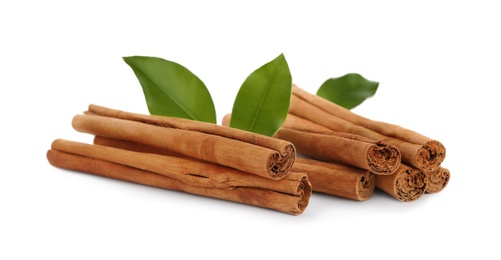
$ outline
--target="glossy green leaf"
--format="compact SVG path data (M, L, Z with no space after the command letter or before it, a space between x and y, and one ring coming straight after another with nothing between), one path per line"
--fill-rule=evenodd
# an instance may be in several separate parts
M358 74L354 73L350 73L338 78L331 78L324 82L318 90L317 95L348 109L354 108L370 97L374 95L380 82L370 81Z
M130 66L141 84L148 108L150 114L183 118L213 123L217 122L215 107L211 96L204 83L193 73L183 66L174 62L155 57L136 56L122 58Z
M230 126L236 128L269 136L273 136L283 124L288 113L292 89L292 77L286 60L284 55L281 54L270 62L265 64L250 74L240 88L233 105Z

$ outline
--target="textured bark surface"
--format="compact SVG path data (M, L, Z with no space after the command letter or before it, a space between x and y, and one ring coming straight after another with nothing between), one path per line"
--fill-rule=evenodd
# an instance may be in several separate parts
M311 185L305 173L291 172L279 180L273 180L247 173L231 168L196 160L150 153L138 152L107 146L87 144L58 139L52 143L51 149L47 153L47 159L53 166L141 184L172 190L177 190L189 193L237 202L273 209L295 215L301 214L307 206L312 192Z

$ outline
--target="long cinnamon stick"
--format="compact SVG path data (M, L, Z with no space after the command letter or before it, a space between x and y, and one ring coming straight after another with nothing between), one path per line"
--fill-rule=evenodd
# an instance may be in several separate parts
M180 118L152 115L141 114L118 110L92 104L90 104L86 113L134 121L160 126L199 132L223 137L253 144L274 150L279 151L281 156L293 157L293 148L289 142L250 132L234 128L223 127L219 125Z
M177 119L156 116L140 115L104 108L105 110L115 112L118 117L112 117L108 115L100 115L91 109L89 114L77 115L73 118L72 124L75 130L95 135L127 140L172 150L174 152L202 160L231 167L246 172L276 180L284 177L290 170L294 162L296 153L295 148L292 143L236 129L227 130L221 128L228 128L213 124L198 122L187 122L188 128L174 128L175 124L168 125L170 121L184 121ZM125 115L133 115L151 121L143 122L139 120L119 119ZM191 127L193 130L187 129Z
M306 158L297 158L292 170L306 173L312 185L313 191L350 199L361 201L366 201L371 197L375 189L375 174L369 171L336 163L322 161Z
M291 172L280 180L271 180L267 178L245 173L235 169L214 164L181 158L148 153L143 153L110 147L80 143L61 139L57 139L52 144L47 156L50 163L57 167L95 174L117 179L173 190L178 190L190 193L227 200L269 208L297 215L302 213L308 204L311 193L311 186L305 173Z
M420 170L416 168L403 164L401 164L398 170L394 174L390 175L376 175L376 187L382 190L400 201L407 202L415 201L422 196L425 192L427 184L427 176Z
M370 122L362 125L356 124L361 122L360 116L331 102L320 97L307 92L294 85L289 113L295 115L336 131L351 133L364 136L371 139L380 141L383 143L393 145L399 149L402 155L402 160L408 164L420 169L432 169L438 167L443 161L445 157L445 147L438 141L425 137L418 133L393 125L381 122L377 122L368 119L364 120ZM381 123L379 127L372 126ZM385 135L391 132L391 135ZM386 129L391 128L391 130ZM383 131L381 129L387 130Z

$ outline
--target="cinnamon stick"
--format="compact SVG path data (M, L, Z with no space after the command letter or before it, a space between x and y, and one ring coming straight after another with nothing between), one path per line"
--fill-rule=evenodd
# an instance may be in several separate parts
M436 168L443 162L446 152L445 147L438 141L424 136L418 133L399 126L383 122L375 121L362 117L325 99L307 92L294 84L289 113L295 115L336 131L351 133L364 136L371 139L380 141L386 144L393 145L399 149L402 155L402 160L408 164L423 170Z
M441 166L436 168L429 171L425 172L428 178L428 181L426 189L426 193L436 193L442 191L447 185L449 181L450 177L450 171L446 168Z
M76 115L72 122L73 128L78 131L111 138L122 139L168 149L174 152L209 162L220 164L249 173L276 180L283 178L290 170L294 162L296 153L293 143L236 129L231 129L213 124L175 118L137 114L91 105L88 112L83 115Z
M399 167L401 160L401 156L399 150L390 145L379 143L359 135L329 131L318 129L318 131L305 131L297 129L307 129L308 125L302 125L294 129L282 126L273 137L292 142L298 152L313 158L326 161L342 163L370 171L376 174L385 175L391 174ZM232 114L227 114L223 119L222 125L228 125Z
M47 153L48 160L54 166L67 169L79 171L151 186L180 191L268 208L296 215L301 214L307 206L311 195L311 186L305 173L291 172L280 180L273 180L239 171L235 169L201 161L157 154L136 152L112 147L80 143L61 139L57 139L52 143L51 148Z
M399 168L394 174L390 175L376 175L376 187L381 190L382 190L400 201L407 202L415 201L422 196L425 192L427 185L427 176L420 170L416 168L406 165L402 163Z
M389 175L396 171L401 162L401 156L399 150L394 147L363 138L359 137L348 138L348 137L336 134L335 132L322 134L281 127L274 137L292 142L299 153L321 160L342 163L370 171L378 175Z
M293 171L303 172L307 174L313 188L313 191L327 194L339 197L351 199L359 201L366 201L371 197L375 189L375 174L369 171L356 168L341 164L316 160L307 158L300 158L298 157L293 167Z

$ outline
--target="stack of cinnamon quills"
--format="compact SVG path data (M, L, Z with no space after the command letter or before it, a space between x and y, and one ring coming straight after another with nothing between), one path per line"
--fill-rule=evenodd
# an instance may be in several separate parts
M54 140L46 155L51 165L57 167L155 187L178 191L271 209L295 215L302 214L307 206L312 192L312 187L306 173L295 170L296 150L291 142L223 126L185 119L132 113L90 104L87 111L73 117L72 126L77 131L95 136L92 144L60 139Z
M331 165L326 167L338 169L342 166L355 168L359 171L365 171L366 177L359 184L370 189L376 188L381 190L401 201L407 202L414 201L426 193L437 193L444 189L450 180L450 171L442 166L446 153L444 145L440 142L416 132L394 124L368 119L336 104L293 85L290 109L287 119L274 137L289 141L295 145L297 152L322 163ZM324 180L319 181L315 175L310 175L310 179L314 192L321 186L333 186L337 183L326 184ZM365 196L355 198L359 200L366 200L372 191L364 190ZM372 182L376 185L368 184Z
M93 135L93 142L89 144L61 139L55 139L47 153L48 162L56 167L166 189L178 191L271 209L295 215L301 215L308 205L313 191L357 201L367 201L378 188L399 201L408 202L414 201L426 193L437 193L445 188L450 178L450 171L442 165L446 151L442 143L411 130L389 123L371 120L293 85L289 113L284 123L273 137L269 137L229 127L231 113L225 116L221 125L179 118L132 113L91 104L86 112L73 116L72 125L76 131Z

